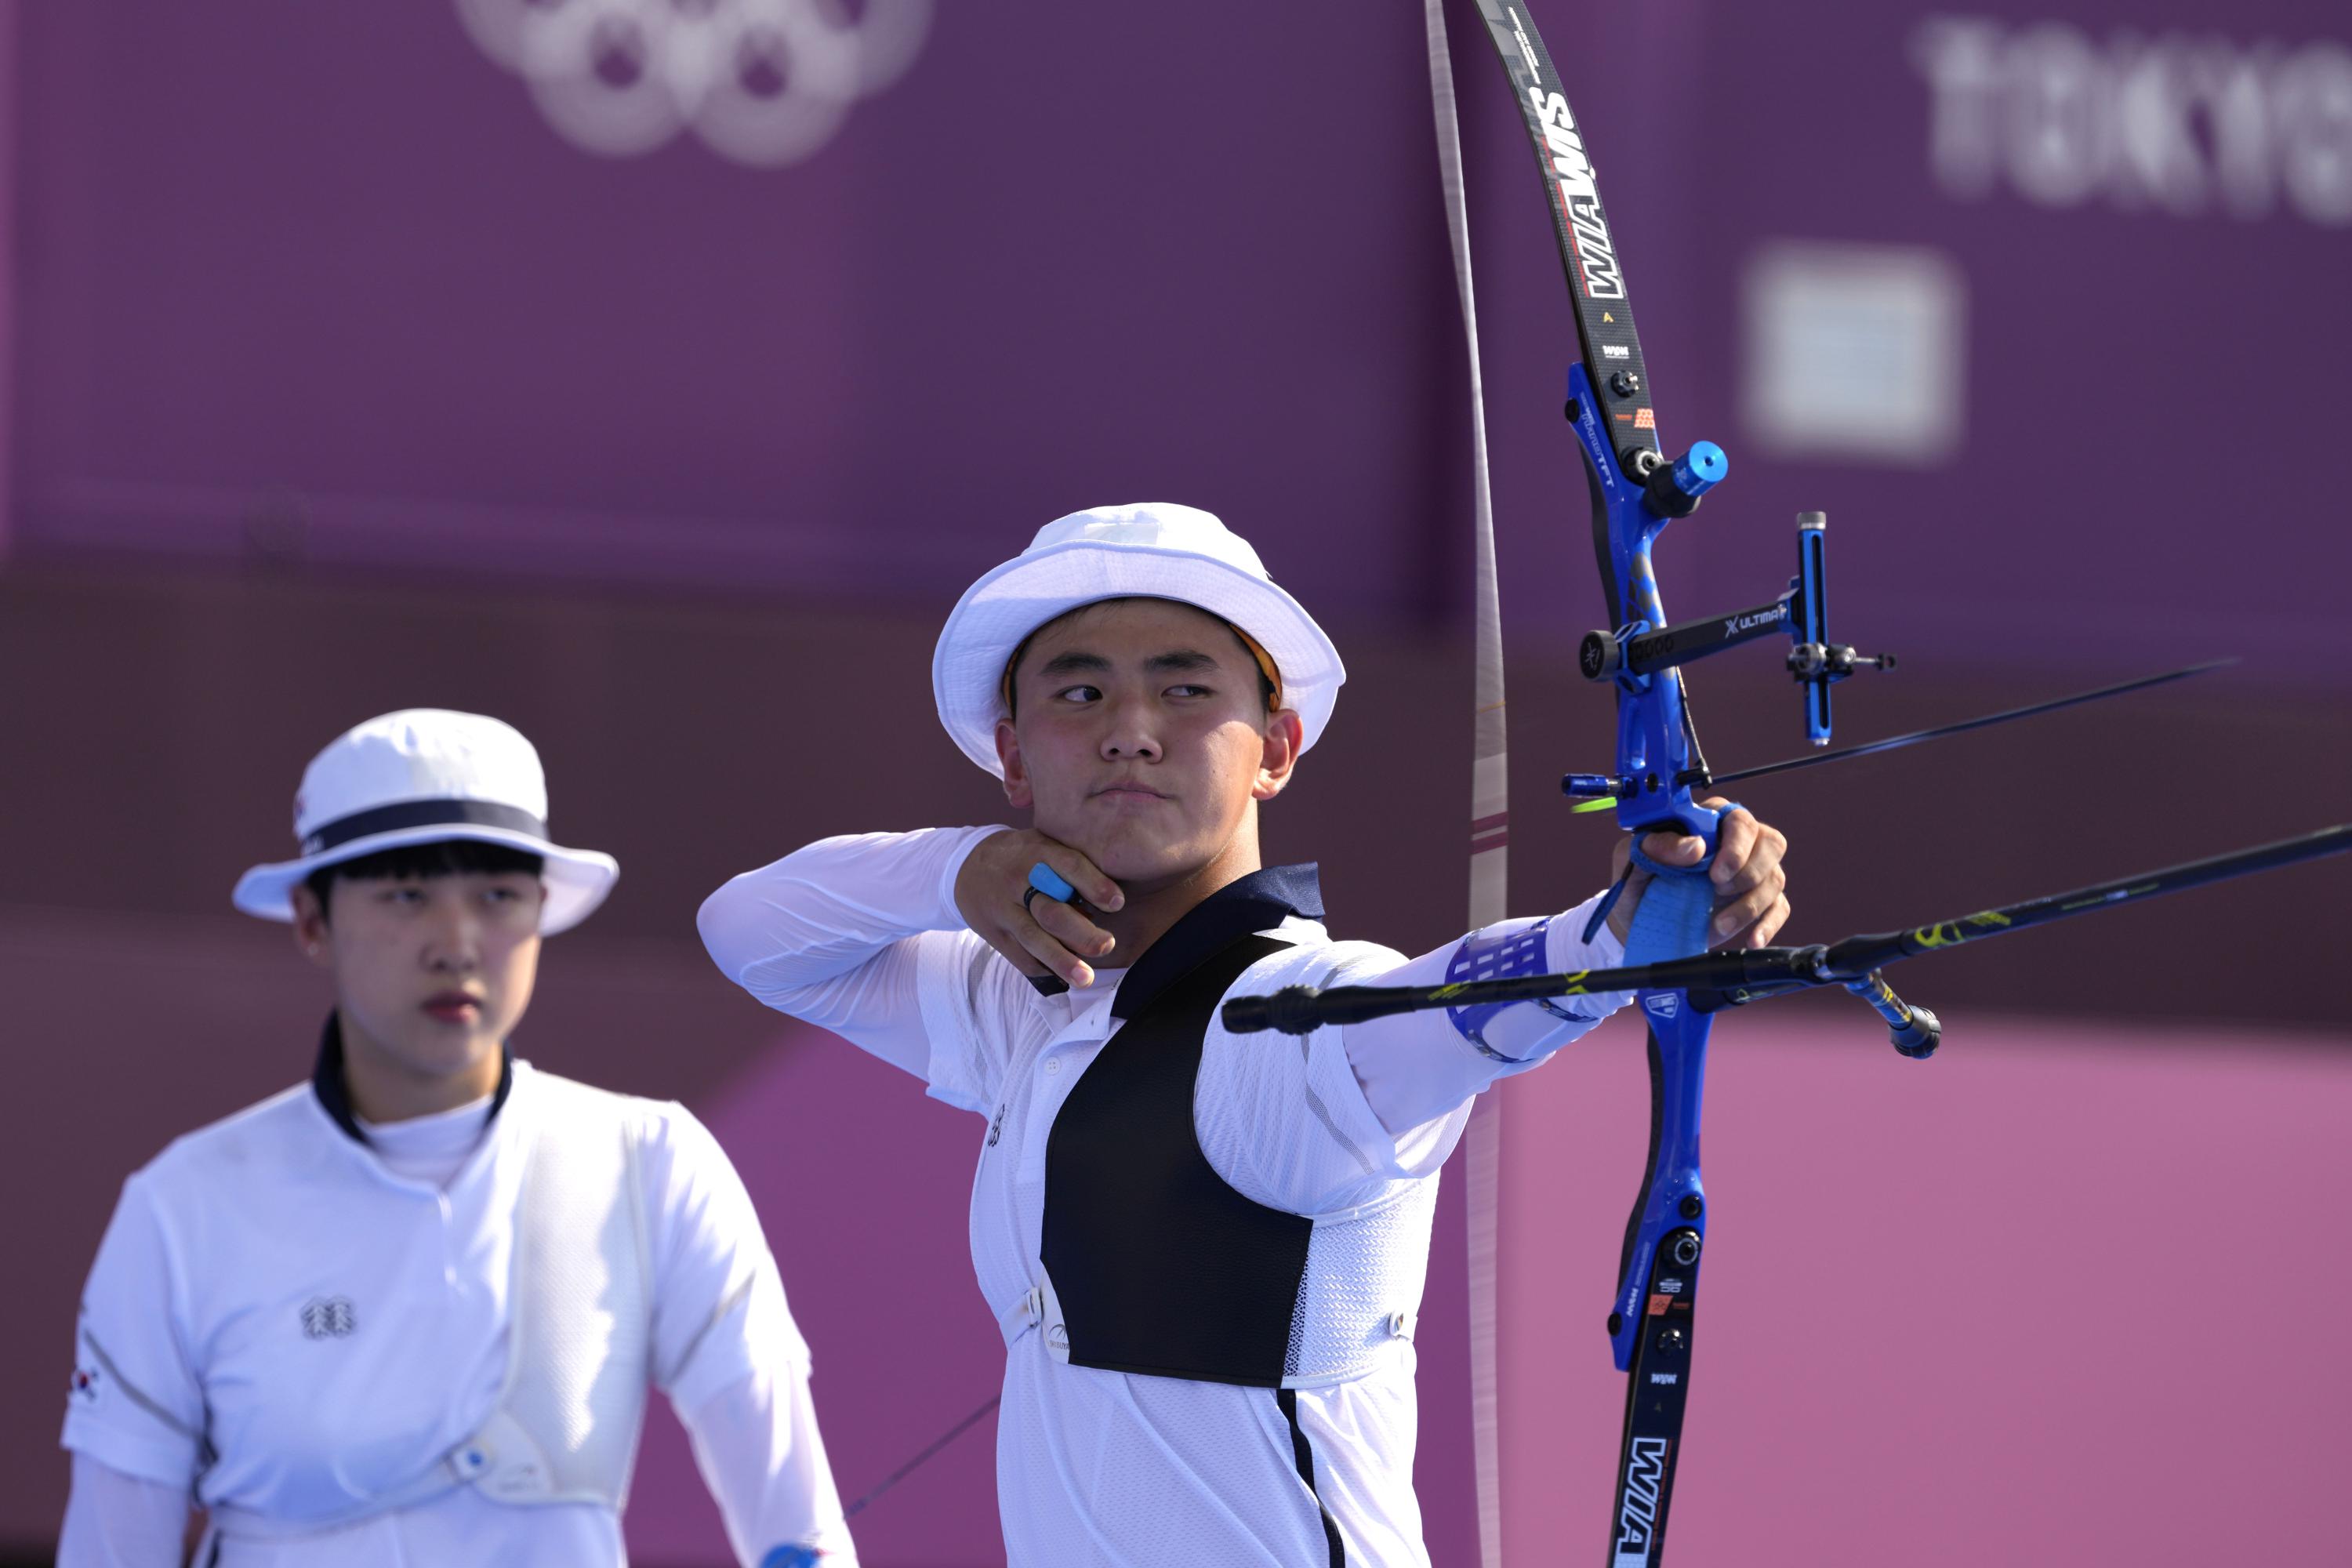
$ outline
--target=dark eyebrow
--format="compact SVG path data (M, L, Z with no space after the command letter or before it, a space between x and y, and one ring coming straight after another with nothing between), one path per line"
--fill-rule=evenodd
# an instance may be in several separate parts
M1223 666L1213 655L1197 650L1181 649L1156 655L1146 661L1145 668L1152 673L1183 672L1221 669Z
M1061 652L1039 666L1035 673L1042 678L1050 679L1075 674L1106 673L1112 669L1112 661L1101 654L1075 650ZM1222 664L1213 655L1195 649L1178 649L1152 656L1143 665L1150 673L1193 672L1222 669Z
M1045 662L1035 672L1039 677L1049 678L1071 674L1107 672L1111 668L1111 662L1101 655L1079 651L1066 651Z

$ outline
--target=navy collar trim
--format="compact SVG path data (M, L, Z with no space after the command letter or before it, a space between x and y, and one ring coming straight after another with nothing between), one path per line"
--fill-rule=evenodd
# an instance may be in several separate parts
M345 1135L364 1146L369 1142L351 1107L338 1013L331 1010L323 1027L318 1060L312 1079L313 1091L324 1110ZM495 1119L506 1102L513 1083L513 1065L510 1048L501 1044L501 1073L484 1123Z
M1278 926L1289 915L1320 921L1325 917L1317 862L1263 868L1220 889L1189 911L1156 941L1129 970L1118 987L1110 1010L1113 1016L1124 1020L1139 1015L1168 987L1240 938Z

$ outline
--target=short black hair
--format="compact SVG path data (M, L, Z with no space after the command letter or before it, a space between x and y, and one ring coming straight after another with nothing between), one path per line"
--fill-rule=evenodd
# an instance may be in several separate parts
M329 910L331 889L338 879L377 880L408 878L422 879L465 873L493 874L519 872L535 876L543 871L544 856L501 844L465 838L449 838L401 846L322 867L310 873L304 883L319 900L323 915Z

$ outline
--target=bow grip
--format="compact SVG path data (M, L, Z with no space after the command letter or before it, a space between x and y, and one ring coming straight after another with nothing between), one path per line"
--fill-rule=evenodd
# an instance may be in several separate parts
M1618 815L1621 827L1637 837L1653 832L1675 831L1701 840L1706 851L1697 868L1709 867L1718 848L1720 824L1725 814L1738 807L1736 802L1718 808L1701 805L1680 791L1680 799L1662 795L1647 796L1635 795L1621 797Z

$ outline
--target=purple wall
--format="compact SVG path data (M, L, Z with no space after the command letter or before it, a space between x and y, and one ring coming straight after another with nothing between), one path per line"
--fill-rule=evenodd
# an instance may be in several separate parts
M0 5L0 192L13 216L0 303L0 979L13 1000L0 1178L55 1196L11 1233L25 1286L0 1307L1 1543L46 1540L60 1495L54 1414L76 1289L120 1177L172 1135L299 1077L320 1000L268 933L221 912L236 870L278 849L301 761L356 718L421 700L499 712L546 751L562 831L617 851L630 874L594 927L557 945L526 1047L546 1065L695 1104L751 1170L814 1339L842 1484L854 1492L982 1395L994 1352L962 1258L963 1130L840 1047L794 1042L708 973L688 922L716 880L817 833L986 819L1002 809L928 719L929 639L961 586L1068 506L1160 494L1222 510L1336 630L1354 674L1339 724L1269 829L1278 857L1319 858L1345 933L1426 948L1460 919L1468 427L1415 7L942 5L913 61L803 163L751 168L685 134L638 158L573 147L446 5ZM2352 564L2330 494L2352 241L2352 33L2321 0L1741 5L1536 2L1600 163L1672 441L1721 439L1735 478L1661 552L1678 613L1751 602L1787 576L1791 511L1832 513L1842 637L1906 655L1902 674L1844 689L1841 738L1861 739L2222 651L2251 662L2200 687L1827 775L1759 782L1748 797L1800 845L1799 937L1830 938L2318 825L2352 801ZM2341 1116L2340 874L2316 868L1954 958L1920 992L1955 1022L1954 1050L1927 1069L1883 1059L1868 1020L1754 1022L1720 1055L1711 1170L1726 1207L1677 1540L1686 1553L1815 1560L1829 1520L1872 1559L2079 1555L2052 1488L2077 1485L2125 1562L2210 1554L2257 1426L2291 1467L2347 1451L2317 1396L2347 1370L2246 1376L2236 1256L2300 1211L2258 1201L2291 1177L2323 1215L2347 1194L2323 1119ZM1561 906L1596 881L1606 833L1548 803L1559 771L1599 765L1608 699L1565 674L1598 605L1558 387L1574 340L1527 151L1473 16L1455 5L1519 757L1515 904ZM1516 1539L1592 1538L1618 1397L1594 1324L1638 1156L1639 1100L1621 1037L1512 1091ZM1422 1473L1440 1563L1469 1560L1458 1215L1449 1207L1432 1286ZM876 1565L991 1560L979 1433L873 1517ZM1793 751L1794 701L1759 656L1698 672L1711 755L1727 765ZM2072 1321L2020 1292L2070 1260L2080 1221L2018 1193L2093 1193L2111 1339L2055 1368L2040 1345ZM646 1563L706 1561L712 1527L672 1435L650 1447L634 1522ZM1822 1324L1808 1296L1867 1229L1887 1303ZM1937 411L1866 452L1803 432L1860 385L1857 421L1923 399ZM2265 1506L2255 1542L2286 1557L2341 1520ZM1992 1541L1990 1497L2026 1499L2045 1536ZM2263 1018L2311 1047L2240 1049L2237 1022ZM1847 1347L1868 1375L1827 1384L1824 1347ZM2153 1058L2127 1018L2174 1023ZM2126 1506L2135 1466L2164 1504Z
M1311 603L1389 614L1454 614L1463 504L1460 380L1417 24L1356 6L942 7L911 67L803 164L753 171L685 137L641 158L594 158L562 141L444 5L336 12L279 0L223 9L38 6L23 19L19 526L32 543L898 596L950 594L1042 516L1097 497L1176 492L1226 511L1282 554ZM1788 570L1790 513L1831 509L1853 631L1948 660L2117 665L2232 650L2265 657L2273 679L2341 683L2352 647L2326 572L2275 572L2278 561L2350 563L2319 486L2344 402L2334 362L2352 244L2352 75L2339 8L2313 0L2203 6L2085 0L1957 20L1925 4L1852 7L1539 6L1601 163L1672 434L1712 433L1732 447L1738 477L1683 543L1680 602L1745 602ZM1757 260L1789 242L1924 253L1949 269L1962 307L1961 401L1948 452L1892 465L1791 456L1741 403ZM1472 17L1457 16L1507 562L1514 583L1564 581L1580 618L1590 590L1557 386L1573 339L1521 135Z
M1326 597L1395 609L1421 602L1396 567L1411 560L1444 450L1423 413L1446 293L1422 94L1402 116L1359 115L1364 80L1413 84L1418 30L1363 36L1331 70L1297 70L1332 17L1239 5L1126 13L1111 29L1095 6L943 7L914 70L806 164L754 173L684 141L635 161L590 158L559 139L443 4L335 13L279 0L209 14L103 5L43 8L26 16L26 448L39 453L18 491L30 534L68 547L129 544L222 556L257 547L330 563L476 568L887 596L952 593L1067 498L1180 492L1244 516L1346 528L1357 547L1318 574Z
M16 474L13 459L16 436L15 374L17 359L16 245L0 253L0 563L9 556L16 513ZM0 0L0 100L12 107L19 101L17 65L18 17L15 0ZM0 115L0 213L16 214L16 186L19 167L16 115Z

